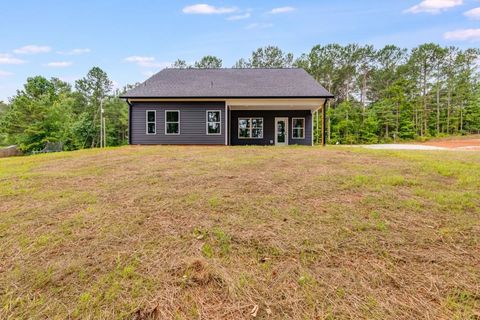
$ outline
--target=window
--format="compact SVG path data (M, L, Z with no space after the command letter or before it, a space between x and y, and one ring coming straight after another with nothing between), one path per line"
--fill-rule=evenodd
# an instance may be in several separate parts
M263 118L238 118L238 138L243 139L259 139L263 138Z
M166 110L165 113L165 134L168 135L176 135L180 134L180 113L178 110L174 111Z
M221 133L221 111L217 110L213 111L207 111L207 135L220 135Z
M147 135L152 134L156 134L156 111L154 110L150 110L146 111L146 133Z
M304 139L305 137L305 118L292 118L292 139Z

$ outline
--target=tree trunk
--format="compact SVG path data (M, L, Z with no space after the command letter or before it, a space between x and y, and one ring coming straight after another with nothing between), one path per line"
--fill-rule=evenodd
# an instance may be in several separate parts
M346 87L346 100L348 103L349 99L349 83L347 80L346 84L345 89Z
M463 129L463 103L461 103L460 106L460 133L462 133Z
M423 124L421 124L421 136L423 136L425 132L426 134L427 128L427 94L426 96L427 88L427 63L428 62L424 61L423 78L423 89L422 87L423 93L422 91L423 97Z
M418 109L416 104L415 103L414 110L415 108L414 113L414 119L415 133L418 134Z
M329 116L327 114L327 133L328 135L327 140L330 145L331 142L331 120Z
M451 91L450 86L449 86L447 98L447 127L446 131L447 135L449 134L450 130L450 124L451 106Z
M361 98L362 110L362 124L363 124L365 119L366 105L366 95L367 77L367 72L364 72L362 82Z
M97 112L95 112L93 118L93 126L94 128L92 138L91 148L95 148L96 144L97 130L95 130L95 126L97 114Z
M439 84L437 84L437 115L436 132L437 130L436 134L437 136L440 132L440 93Z
M394 142L396 143L397 142L397 138L399 133L399 115L400 117L399 103L396 103L396 127L395 131L396 130L394 138Z
M347 124L345 134L345 139L348 135L349 130L348 132L349 124L349 118L348 109L346 112L346 122Z

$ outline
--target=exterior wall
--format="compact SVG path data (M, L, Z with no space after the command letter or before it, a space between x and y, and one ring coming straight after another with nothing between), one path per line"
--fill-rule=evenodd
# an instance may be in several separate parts
M276 111L266 110L248 110L243 111L237 110L230 110L230 121L229 125L230 131L230 141L232 145L275 145L275 126L274 122L276 117L288 117L288 145L312 145L312 115L310 110L296 110L286 111L280 110ZM242 118L245 117L262 117L264 120L264 126L263 139L238 139L238 117ZM305 139L292 139L292 118L297 117L305 118Z
M221 145L225 144L225 103L220 101L213 102L134 102L131 107L130 122L130 144L214 144ZM165 135L165 110L180 110L180 135ZM221 135L206 135L206 110L221 110ZM156 134L146 135L146 110L156 110Z

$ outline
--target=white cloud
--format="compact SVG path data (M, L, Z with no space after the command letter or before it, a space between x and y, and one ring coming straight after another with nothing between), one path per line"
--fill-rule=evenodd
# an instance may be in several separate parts
M250 18L251 17L251 13L248 12L244 14L231 16L226 19L232 21L238 20L241 20Z
M164 68L169 66L171 64L168 62L157 62L155 58L154 57L138 56L131 56L124 59L125 63L126 62L134 63L142 67L153 67Z
M288 6L284 6L286 7L280 7L274 8L267 13L271 14L278 14L291 12L295 10L295 8Z
M480 29L460 29L453 31L447 32L444 34L444 38L448 40L467 41L471 41L480 40Z
M468 17L468 18L475 19L480 19L480 7L476 7L478 8L475 8L465 12L464 15Z
M80 55L85 54L91 52L91 49L87 48L76 48L69 51L60 51L56 52L59 54L66 55Z
M263 29L273 27L273 24L269 23L251 23L244 28L248 30L255 29Z
M463 0L424 0L418 4L413 6L409 8L404 11L406 13L415 13L413 14L424 12L434 14L438 13L463 4Z
M1 70L0 71L0 78L8 77L9 76L13 75L13 73Z
M47 46L29 45L18 48L13 51L18 54L32 54L47 53L51 51L51 47Z
M16 58L9 54L4 54L0 53L0 64L16 65L25 63L26 61Z
M72 65L72 62L66 61L60 61L56 62L51 62L46 64L46 66L50 67L59 68L67 67Z
M183 8L182 12L186 14L202 14L206 15L213 14L224 14L233 13L239 10L235 7L216 7L211 5L205 4L196 4L194 5L187 6Z

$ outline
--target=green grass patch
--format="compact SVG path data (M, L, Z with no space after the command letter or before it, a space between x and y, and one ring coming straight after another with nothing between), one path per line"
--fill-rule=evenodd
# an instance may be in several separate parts
M0 319L133 319L252 318L252 311L260 319L389 319L404 318L475 319L479 309L478 297L480 226L480 154L473 152L437 152L373 150L339 147L266 147L124 146L126 147L0 159Z

